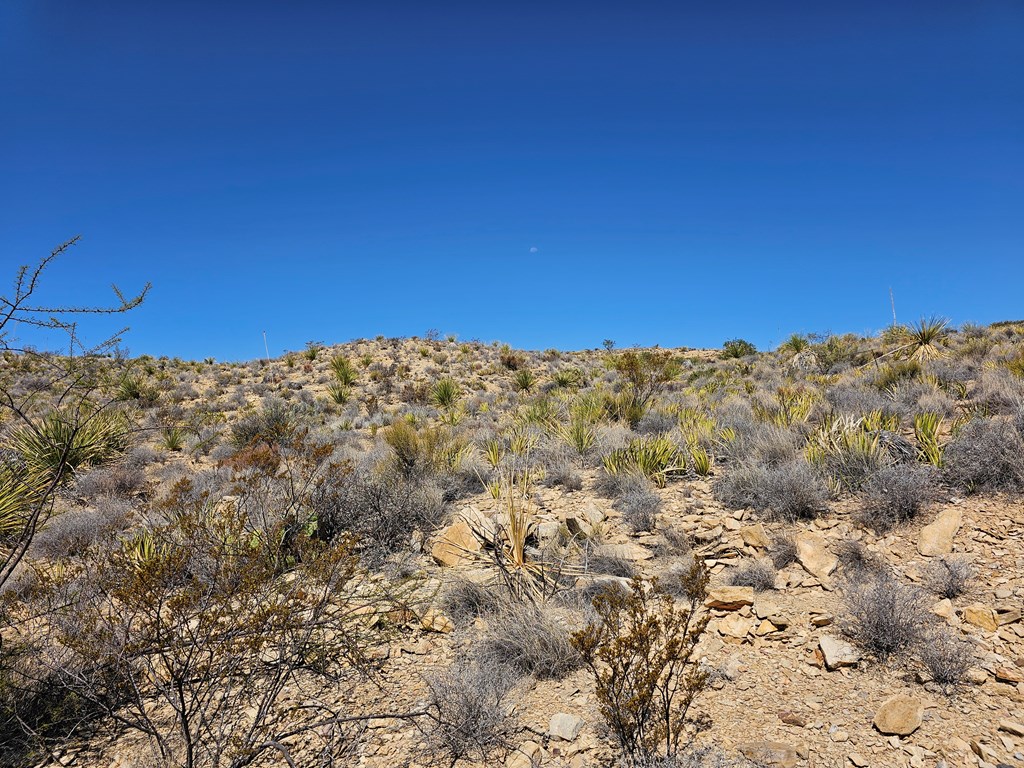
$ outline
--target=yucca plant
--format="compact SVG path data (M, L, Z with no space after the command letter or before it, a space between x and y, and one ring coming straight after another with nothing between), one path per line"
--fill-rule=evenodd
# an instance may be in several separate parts
M330 362L330 367L335 378L340 385L347 387L353 386L357 381L358 376L355 368L345 356L341 355L335 355Z
M581 386L584 378L582 371L577 368L570 368L556 371L552 378L552 380L556 387L566 389L575 388Z
M592 424L578 420L571 420L568 425L562 424L557 425L556 434L570 447L574 450L581 461L596 444L597 436L596 429Z
M780 387L775 394L775 404L767 406L755 402L752 407L756 416L762 420L780 427L789 427L795 424L805 422L809 416L811 408L816 399L816 394L811 390L802 388Z
M452 377L444 377L435 382L431 388L430 393L431 402L440 409L449 410L453 408L460 399L462 395L461 389L458 383Z
M948 325L950 321L940 318L930 318L920 320L910 328L910 342L906 347L911 358L918 361L925 360L941 356L944 351L940 345L941 341L949 334Z
M31 509L42 501L48 488L44 477L30 473L24 468L5 463L0 463L0 543L8 538L17 536L29 518Z
M942 467L943 449L939 442L939 433L942 423L941 415L934 413L921 413L914 416L914 432L919 445L919 459L937 467Z
M829 484L835 494L848 490L857 490L870 475L892 460L882 444L879 434L870 432L864 427L864 420L829 414L808 438L805 451L808 461L822 470L829 477Z
M351 390L349 386L341 383L335 383L328 386L327 391L328 396L332 402L339 405L343 405L347 403L351 396Z
M491 468L495 470L499 466L504 455L504 447L502 441L496 437L485 442L483 451L485 459Z
M528 393L532 391L536 383L536 376L529 368L520 368L513 373L512 382L512 386L515 391Z
M172 452L179 452L183 449L185 441L185 432L183 428L176 426L172 426L163 429L161 433L161 443L165 450Z
M780 350L798 353L808 348L810 343L808 339L805 335L794 333L780 346Z
M713 460L711 454L703 447L695 444L689 448L690 458L690 464L696 474L701 477L706 477L710 476L712 472Z
M126 448L131 425L126 415L118 410L99 410L84 414L54 409L32 427L22 427L12 434L11 445L28 467L29 471L53 478L66 469L73 472L83 467L101 464L113 458Z
M635 473L643 475L660 487L664 487L669 477L685 473L686 469L686 460L679 448L672 440L664 436L636 438L624 448L613 451L602 458L603 467L608 474Z

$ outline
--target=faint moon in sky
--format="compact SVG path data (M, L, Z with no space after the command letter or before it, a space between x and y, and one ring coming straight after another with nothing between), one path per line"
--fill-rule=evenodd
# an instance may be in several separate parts
M536 246L532 246L529 250L530 253L536 253L538 252L538 248Z

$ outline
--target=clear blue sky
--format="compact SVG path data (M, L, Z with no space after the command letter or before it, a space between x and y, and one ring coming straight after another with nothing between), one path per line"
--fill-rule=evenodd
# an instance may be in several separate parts
M346 2L3 0L0 5L0 262L5 274L79 232L84 241L47 279L53 300L94 300L113 279L127 289L153 281L152 298L129 319L131 352L243 360L261 355L265 329L273 354L315 339L334 342L362 336L422 334L428 329L533 348L644 344L715 346L738 335L764 346L796 331L869 331L890 321L889 286L901 321L933 314L978 323L1024 316L1024 8L1019 0L855 2Z

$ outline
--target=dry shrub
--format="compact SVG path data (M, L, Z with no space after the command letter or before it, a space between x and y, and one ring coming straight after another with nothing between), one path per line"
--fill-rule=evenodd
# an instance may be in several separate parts
M515 604L507 611L494 617L490 622L490 626L475 650L474 655L484 666L505 666L540 679L558 679L579 667L581 663L579 655L569 641L569 635L563 623L548 609L543 609L527 604Z
M797 461L774 468L758 465L742 465L731 470L713 484L715 498L730 508L737 509L748 507L788 520L815 518L825 507L829 492L819 475L806 462Z
M455 665L447 670L428 677L426 681L429 689L429 709L433 723L431 736L434 743L454 761L474 756L486 762L494 752L507 746L514 725L509 698L517 680L516 672L508 667L471 663Z
M845 604L844 629L856 643L883 661L896 654L908 651L918 642L929 617L924 607L924 596L919 589L901 584L889 571L869 571L854 577L847 584L843 595Z
M495 591L485 586L463 578L457 578L446 587L441 596L440 605L444 614L457 624L467 624L480 617L490 616L500 611L503 606L503 600Z
M956 688L963 680L973 661L973 649L969 643L945 628L933 628L924 637L920 649L920 657L933 680L948 692Z
M916 517L935 496L935 471L929 466L905 464L899 464L880 469L871 476L864 485L863 505L858 517L862 523L876 530L885 531Z
M777 572L771 563L759 560L754 560L731 570L727 577L728 584L734 586L751 586L757 593L774 589Z
M989 491L1018 491L1024 488L1024 439L1011 423L998 419L975 419L966 424L946 448L944 453L945 475L947 481L970 492Z
M975 572L969 561L963 558L954 558L940 557L931 564L927 572L926 583L928 588L940 596L951 600L966 594L970 589Z

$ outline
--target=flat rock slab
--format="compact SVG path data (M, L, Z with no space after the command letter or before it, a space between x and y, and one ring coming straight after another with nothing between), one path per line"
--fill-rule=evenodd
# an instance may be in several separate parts
M921 529L918 542L918 549L921 555L932 557L948 554L952 551L954 539L962 523L962 512L958 509L954 508L945 510L938 515L934 521Z
M860 654L854 646L847 642L829 635L823 635L818 642L823 655L826 665L831 671L840 667L848 667L855 666L860 658Z
M754 591L752 587L738 586L723 586L709 590L705 602L706 607L722 610L737 610L741 607L753 605L754 599Z
M475 555L481 551L482 546L475 536L469 524L463 519L459 519L442 532L433 546L431 552L433 559L440 565L452 567L471 562L475 559Z
M572 741L577 738L585 725L585 721L581 717L566 713L557 713L551 717L549 724L549 736L566 741Z
M795 768L798 764L798 756L795 748L787 743L768 741L755 741L738 744L737 749L744 757L758 764L772 768Z
M981 604L976 603L965 607L962 615L965 622L990 632L996 632L999 626L995 612L991 607Z
M797 560L806 571L824 583L838 566L838 559L829 551L825 538L811 531L801 531L795 538L797 553Z
M902 695L897 695L886 700L875 713L873 723L881 734L905 736L911 734L919 728L923 721L924 708L922 700L913 697Z

